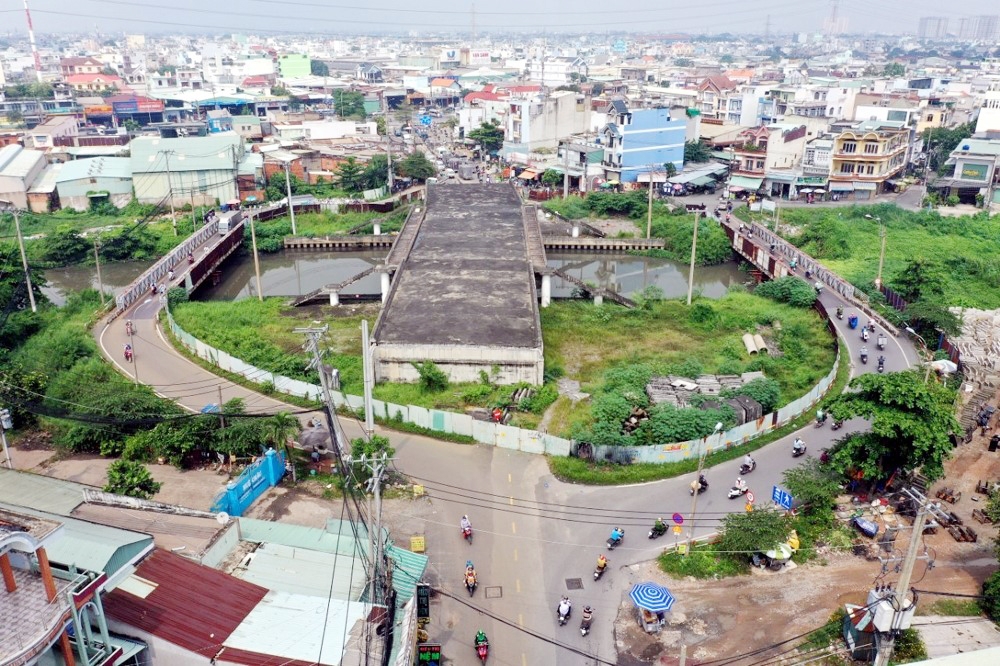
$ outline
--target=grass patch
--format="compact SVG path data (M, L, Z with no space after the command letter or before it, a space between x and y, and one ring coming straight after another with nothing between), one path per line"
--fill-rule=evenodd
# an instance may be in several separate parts
M677 579L691 576L698 579L713 579L729 577L745 574L749 572L749 563L744 560L739 560L718 552L716 544L702 544L694 547L688 555L682 555L674 551L662 553L658 558L658 563L661 570Z
M355 228L361 226L357 233L373 233L371 221L382 218L381 227L382 234L400 230L407 213L407 207L401 207L388 214L373 212L352 212L334 213L330 210L317 213L302 213L296 215L296 227L297 235L301 237L314 237L330 235L343 235ZM290 218L282 216L261 224L287 224L290 231Z
M916 614L921 615L962 616L975 617L983 614L978 601L973 599L953 599L944 598L936 600L932 603L918 606Z
M838 608L831 615L828 621L820 628L810 633L798 648L803 652L815 651L825 649L832 644L842 641L843 622L846 616L846 611L842 608Z
M825 266L864 290L870 290L876 276L880 246L878 221L864 217L880 218L886 227L887 240L883 276L890 286L915 258L922 258L942 267L944 298L948 305L992 309L1000 307L1000 237L996 232L996 222L985 213L960 217L945 217L934 211L906 211L893 204L880 204L871 206L783 208L781 212L782 234L802 249L823 262ZM740 216L748 216L747 212L741 209Z

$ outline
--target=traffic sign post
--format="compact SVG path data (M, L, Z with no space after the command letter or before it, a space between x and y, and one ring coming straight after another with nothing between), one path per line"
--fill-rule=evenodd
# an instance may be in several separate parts
M747 503L751 505L754 501L754 496L752 491L748 491L746 494Z
M673 526L672 530L675 535L680 535L683 531L681 526L680 525L677 525Z
M682 525L684 521L683 516L679 513L674 513L672 517L672 521L678 526Z
M786 510L791 510L793 500L792 496L788 492L776 485L772 488L772 500L776 505L780 506Z
M425 126L430 126L432 123L432 118L429 116L423 115L425 116L420 116L419 119L420 123Z

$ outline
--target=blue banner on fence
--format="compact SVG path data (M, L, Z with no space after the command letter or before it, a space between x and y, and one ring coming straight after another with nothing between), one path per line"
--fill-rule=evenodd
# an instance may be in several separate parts
M284 456L276 453L273 449L269 449L264 455L255 461L234 480L228 483L225 490L217 496L211 508L212 512L224 512L232 516L240 516L266 489L275 485L281 480L285 472Z

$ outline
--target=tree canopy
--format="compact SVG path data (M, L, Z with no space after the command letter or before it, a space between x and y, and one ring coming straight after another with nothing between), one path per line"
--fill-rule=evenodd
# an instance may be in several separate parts
M903 372L881 374L868 373L851 380L851 390L837 397L830 405L830 411L837 420L861 417L871 421L871 431L851 434L831 450L831 466L842 474L872 480L883 478L897 470L908 472L918 469L931 481L943 476L943 466L952 449L951 435L962 431L953 411L954 391L934 381L924 383L924 373L911 370Z
M711 158L711 149L704 141L700 140L694 141L685 141L684 148L684 159L685 163L692 162L708 162Z
M333 94L333 98L338 115L342 118L353 117L366 118L366 112L364 106L364 94L358 91L341 90Z
M790 520L784 513L769 509L756 509L750 512L737 512L726 515L722 521L722 532L718 544L719 550L734 555L743 554L747 557L755 553L769 550L786 541L792 529Z
M329 68L326 63L320 60L311 59L310 62L310 70L312 75L325 77L329 76Z
M346 191L351 192L355 192L360 191L363 187L364 167L353 157L349 157L346 161L340 164L338 168L337 182L339 186Z
M476 129L470 132L468 136L479 143L485 152L491 152L499 150L502 146L504 141L504 130L499 124L494 121L490 121L482 124Z
M434 165L426 156L422 151L413 151L407 155L403 159L396 163L396 170L399 175L421 181L423 181L435 175L436 169Z

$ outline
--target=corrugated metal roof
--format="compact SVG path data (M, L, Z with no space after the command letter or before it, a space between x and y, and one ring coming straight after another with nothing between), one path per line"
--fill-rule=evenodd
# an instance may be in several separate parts
M428 560L427 556L412 552L389 544L385 550L386 554L395 564L392 580L392 586L396 590L398 598L398 604L402 605L414 596L416 584L423 576L427 566Z
M0 149L0 176L19 178L26 178L40 161L45 161L44 152L25 149L16 143Z
M90 159L83 159L71 161L62 165L62 169L58 179L59 183L80 179L99 178L110 178L129 179L132 175L130 158L122 157L106 157L102 156Z
M84 485L31 473L0 468L0 501L21 506L28 507L62 516L69 516L75 508L83 502L83 491Z
M158 549L138 566L134 575L157 585L144 599L117 588L104 597L104 607L106 614L118 621L154 635L176 645L210 658L267 594L266 589L193 562L175 554Z
M165 173L169 154L169 164L171 172L211 170L232 170L234 166L234 152L237 161L242 158L244 150L242 137L234 132L221 132L203 137L161 138L157 137L136 137L130 142L132 174L137 175L147 173Z
M36 510L29 507L18 506L16 510L32 515L61 522L64 527L61 537L45 545L50 560L66 565L74 565L79 568L97 572L104 572L112 576L143 551L152 548L153 542L151 536ZM12 508L16 506L0 503L0 507Z
M234 575L272 591L277 591L306 596L317 596L325 599L329 596L341 600L359 600L366 584L366 578L363 563L351 561L360 557L361 553L347 554L330 553L272 543L265 543L253 553L250 563L245 569L235 571Z
M326 530L297 525L260 520L241 517L239 521L241 538L246 541L276 544L350 556L357 551L353 535L349 530L340 535L330 529Z
M313 664L340 665L344 647L344 626L351 628L366 617L368 609L366 604L336 600L328 601L327 597L295 595L282 592L270 592L249 614L224 642L226 647L272 655L271 664L284 663L287 658ZM234 657L227 648L223 658L228 661ZM331 629L324 633L324 625Z
M29 190L29 193L51 193L55 190L59 175L64 163L54 163L47 166L39 177Z

